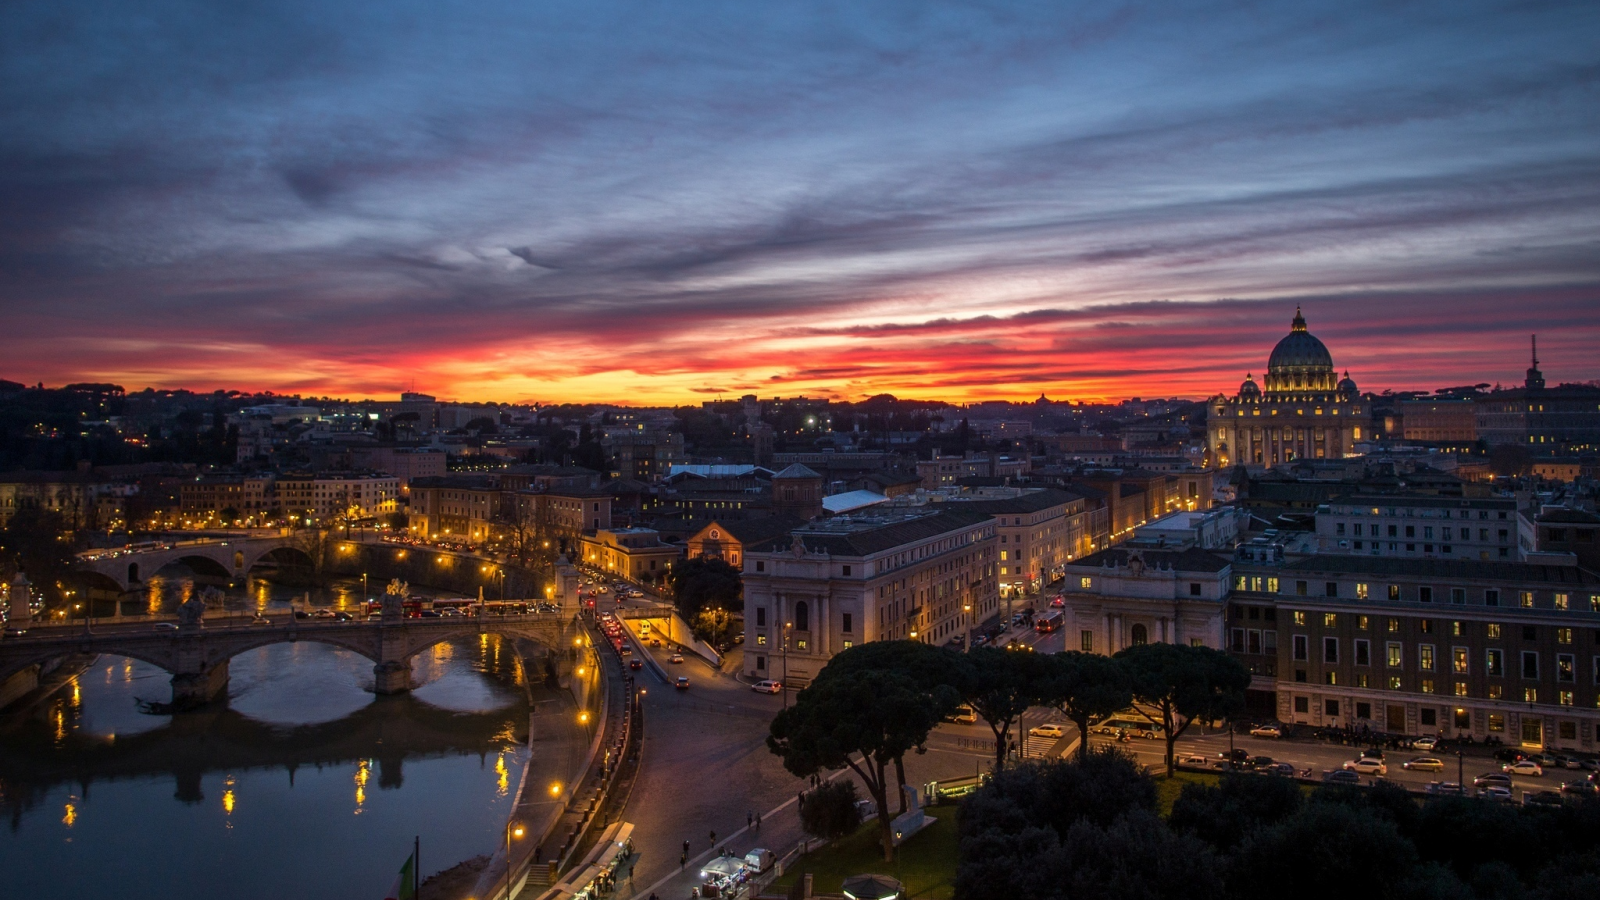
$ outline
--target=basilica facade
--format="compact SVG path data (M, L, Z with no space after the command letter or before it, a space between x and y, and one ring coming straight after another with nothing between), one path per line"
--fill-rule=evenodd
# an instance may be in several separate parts
M1268 467L1301 459L1339 458L1355 454L1355 443L1370 437L1370 411L1347 371L1340 380L1326 346L1308 331L1304 317L1298 308L1290 332L1272 349L1263 386L1248 375L1235 396L1218 395L1210 401L1208 412L1208 458L1213 467Z

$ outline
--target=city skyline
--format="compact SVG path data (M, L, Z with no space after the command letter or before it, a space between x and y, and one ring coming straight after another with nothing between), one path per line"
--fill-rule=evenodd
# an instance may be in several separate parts
M1600 322L1600 171L1595 167L1592 44L1600 13L1584 4L1411 7L1303 5L1262 15L1228 7L1144 11L1111 7L974 9L913 4L831 9L701 5L653 11L592 5L457 9L343 3L337 12L218 10L197 17L177 3L79 16L25 4L0 12L10 43L0 58L0 298L11 339L0 378L381 397L408 387L460 399L665 405L743 394L1025 400L1217 395L1260 371L1296 307L1365 391L1520 381L1533 332L1550 382L1592 380Z

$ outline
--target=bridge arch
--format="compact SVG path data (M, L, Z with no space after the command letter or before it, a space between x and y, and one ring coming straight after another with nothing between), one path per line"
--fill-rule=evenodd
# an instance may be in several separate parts
M195 553L167 558L159 568L149 571L149 578L161 574L174 565L181 565L187 567L196 575L211 577L230 578L232 574L224 563L216 559L211 554Z
M315 562L309 553L297 547L286 545L266 548L250 557L240 551L235 558L240 574L245 574L264 564L309 569L314 568Z

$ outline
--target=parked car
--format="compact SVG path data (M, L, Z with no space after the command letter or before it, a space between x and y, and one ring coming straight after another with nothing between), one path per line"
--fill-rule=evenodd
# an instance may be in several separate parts
M687 690L690 686L690 679L686 676L678 676L675 682L675 688L679 690Z
M1473 782L1475 787L1498 786L1509 788L1511 784L1511 780L1510 776L1500 773L1486 773L1476 777Z
M1424 737L1413 742L1413 747L1416 749L1429 752L1434 751L1438 746L1438 739L1431 737Z
M1537 763L1530 759L1524 759L1503 766L1503 770L1506 774L1533 777L1541 777L1544 769Z
M680 653L673 653L669 659L669 662L675 664L680 664L684 662L684 656Z
M768 694L776 694L781 692L783 687L781 682L773 680L761 680L752 685L752 691Z
M1326 784L1339 784L1356 785L1360 784L1360 777L1356 772L1343 770L1326 771L1323 775L1322 781Z
M1029 735L1035 737L1042 737L1059 739L1065 734L1064 729L1059 724L1051 723L1047 723L1030 729Z
M1524 805L1559 807L1563 805L1563 797L1558 791L1542 790L1525 796Z
M1287 777L1293 777L1297 774L1294 766L1288 763L1280 762L1275 762L1257 770L1265 774Z
M1355 760L1349 761L1342 765L1344 769L1360 775L1371 775L1382 776L1387 774L1387 767L1381 760L1364 756Z
M1279 725L1271 724L1263 724L1250 729L1249 734L1256 737L1271 738L1282 738L1282 730Z
M1425 789L1427 794L1439 796L1466 796L1466 789L1461 785L1454 782L1430 782Z
M1478 796L1481 798L1501 802L1513 802L1513 797L1511 791L1508 787L1497 785L1489 785L1479 789Z
M1210 761L1204 756L1190 754L1192 755L1186 755L1180 758L1178 764L1184 766L1207 767Z
M1515 762L1526 758L1527 754L1520 750L1509 748L1502 748L1494 751L1493 758L1502 762Z
M1444 762L1438 758L1426 757L1417 757L1402 764L1403 769L1407 770L1416 771L1443 772Z
M1366 749L1361 752L1360 757L1366 759L1375 759L1381 761L1385 759L1385 753L1382 749L1374 747Z
M1563 783L1560 788L1560 793L1585 797L1594 797L1600 794L1600 788L1587 781L1574 781Z

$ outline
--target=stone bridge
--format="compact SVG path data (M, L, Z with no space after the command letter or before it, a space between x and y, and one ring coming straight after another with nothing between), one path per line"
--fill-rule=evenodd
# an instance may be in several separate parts
M292 536L270 536L217 540L202 540L178 542L155 549L128 551L100 551L81 554L78 560L78 570L94 573L114 582L125 592L133 589L164 566L174 563L183 563L199 574L212 575L238 580L243 579L254 566L263 561L312 565L311 557L297 546Z
M573 607L558 612L500 616L492 615L405 619L396 614L364 622L283 619L273 624L207 628L204 623L116 626L96 632L58 628L38 629L25 636L0 640L0 683L32 667L71 654L113 654L144 661L171 673L173 708L190 708L210 701L226 690L229 660L238 654L270 644L312 640L356 653L374 661L375 691L384 695L411 690L411 658L438 643L461 637L488 633L529 638L554 651L558 676L566 676L576 656L575 648L586 639Z

